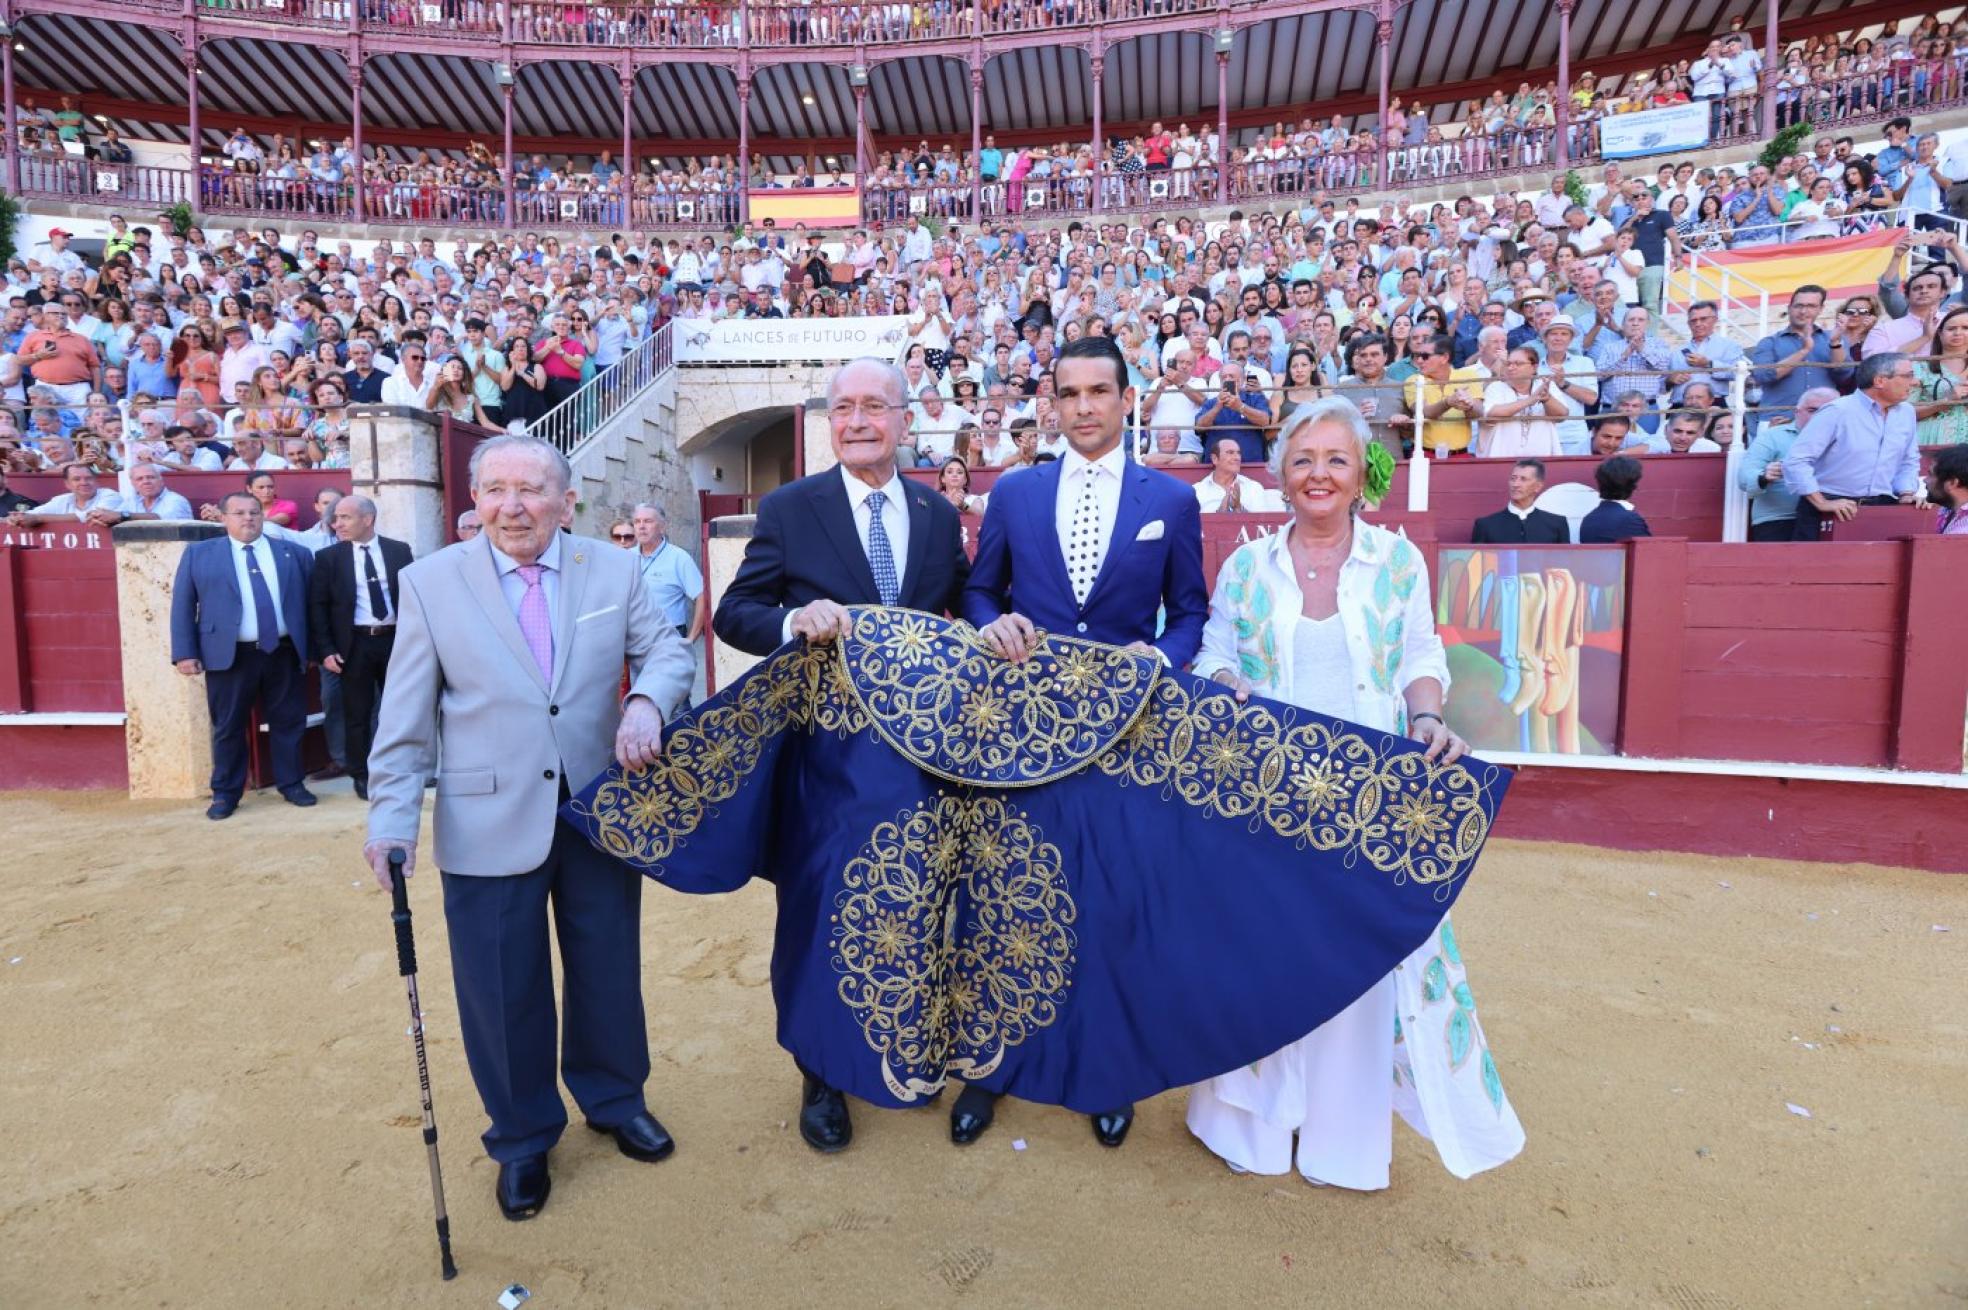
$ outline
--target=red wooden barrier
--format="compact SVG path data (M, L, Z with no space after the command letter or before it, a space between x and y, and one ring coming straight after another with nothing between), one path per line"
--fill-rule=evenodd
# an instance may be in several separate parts
M44 529L8 529L0 524L0 601L6 602L6 626L0 628L0 709L12 712L121 712L123 705L114 554L108 529L81 526Z

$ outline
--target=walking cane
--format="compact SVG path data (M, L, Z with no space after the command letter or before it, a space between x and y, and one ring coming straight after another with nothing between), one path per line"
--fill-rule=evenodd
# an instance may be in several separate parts
M418 990L415 948L403 870L405 859L402 849L389 851L392 909L400 974L406 981L422 1103L423 1136L427 1149L436 1216L436 1230L440 1248L443 1278L448 1281L458 1276L451 1249L449 1222L445 1204L422 1016Z

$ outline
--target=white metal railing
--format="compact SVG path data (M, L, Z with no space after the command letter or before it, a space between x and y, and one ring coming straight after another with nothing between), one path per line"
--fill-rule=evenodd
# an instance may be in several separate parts
M571 459L600 428L673 368L672 325L665 321L613 366L601 371L560 404L527 427L528 434L550 441Z

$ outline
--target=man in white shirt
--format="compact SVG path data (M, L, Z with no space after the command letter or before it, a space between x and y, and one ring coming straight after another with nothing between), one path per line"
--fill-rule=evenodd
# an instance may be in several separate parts
M168 453L160 458L169 467L180 471L221 472L225 466L223 458L215 452L200 446L194 433L189 428L174 427L167 429Z
M1270 512L1282 509L1281 501L1274 492L1241 473L1241 451L1236 437L1222 437L1211 448L1211 473L1195 484L1195 492L1202 513Z
M1174 355L1165 365L1159 378L1149 391L1143 408L1147 418L1146 426L1155 431L1175 431L1178 435L1177 450L1200 458L1203 452L1202 444L1194 431L1196 416L1208 401L1194 375L1195 353L1187 343L1178 341Z
M414 342L400 349L398 368L384 380L381 392L381 404L418 409L427 408L428 395L435 381L435 371L426 368L426 350L422 344Z
M67 490L31 510L19 510L8 516L8 522L17 528L72 522L102 527L112 526L125 518L126 508L116 493L100 490L94 471L87 464L71 463L63 468L63 481Z
M1546 229L1555 231L1563 225L1566 213L1572 203L1566 188L1564 174L1553 177L1549 190L1539 195L1533 206L1537 220Z
M189 501L179 493L166 487L163 472L154 464L144 463L133 466L129 471L132 494L121 501L127 518L175 521L190 521L196 517Z
M932 384L921 387L917 401L910 406L910 428L920 460L926 465L939 463L951 453L955 434L969 418L968 413L946 402L939 388Z
M231 471L247 472L284 470L291 467L285 459L268 451L264 439L247 432L239 432L232 439L234 456L225 467ZM272 527L280 525L266 525Z

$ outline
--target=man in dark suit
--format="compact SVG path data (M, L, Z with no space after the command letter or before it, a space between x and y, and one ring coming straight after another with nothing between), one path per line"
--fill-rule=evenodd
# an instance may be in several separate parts
M1062 459L1000 478L990 498L963 603L963 617L978 628L987 646L1009 660L1028 658L1040 629L1117 645L1156 650L1170 667L1186 667L1198 651L1208 611L1198 501L1189 484L1127 460L1121 436L1135 404L1123 357L1110 337L1085 337L1062 348L1053 368L1055 407L1069 446ZM994 1095L976 1086L967 1088L952 1111L951 1138L960 1145L977 1140L992 1120ZM1132 1106L1092 1116L1095 1135L1105 1146L1120 1146L1133 1120ZM1157 636L1157 613L1167 616Z
M1581 544L1608 544L1651 535L1648 525L1630 502L1641 480L1643 470L1640 460L1625 456L1615 456L1602 462L1594 472L1602 502L1586 515L1580 524L1579 540Z
M226 536L193 543L182 555L172 594L172 660L184 676L204 674L212 727L212 801L206 817L219 821L234 813L245 787L249 747L247 732L255 708L268 727L275 785L288 803L304 807L317 803L303 783L301 740L307 718L303 680L309 657L307 602L313 556L305 547L265 536L261 503L247 491L226 494L219 507Z
M366 496L352 494L337 500L330 519L339 541L318 552L309 586L310 647L320 655L321 666L341 679L340 711L344 725L345 757L357 798L367 800L368 762L374 722L396 633L398 574L414 560L408 544L376 534L376 505Z
M1470 540L1476 544L1501 545L1529 545L1570 544L1569 524L1563 517L1534 507L1545 485L1546 468L1540 460L1526 458L1516 461L1509 475L1507 508L1475 520Z
M814 643L831 642L849 626L845 605L894 605L942 614L958 608L968 570L958 514L945 498L897 476L895 452L909 421L905 378L887 362L866 357L849 363L836 374L828 392L830 435L839 466L776 489L760 502L753 536L739 570L717 606L712 627L718 638L747 653L765 656L796 636ZM852 1140L851 1121L843 1094L802 1069L804 1081L800 1127L804 1141L823 1154L841 1150Z

